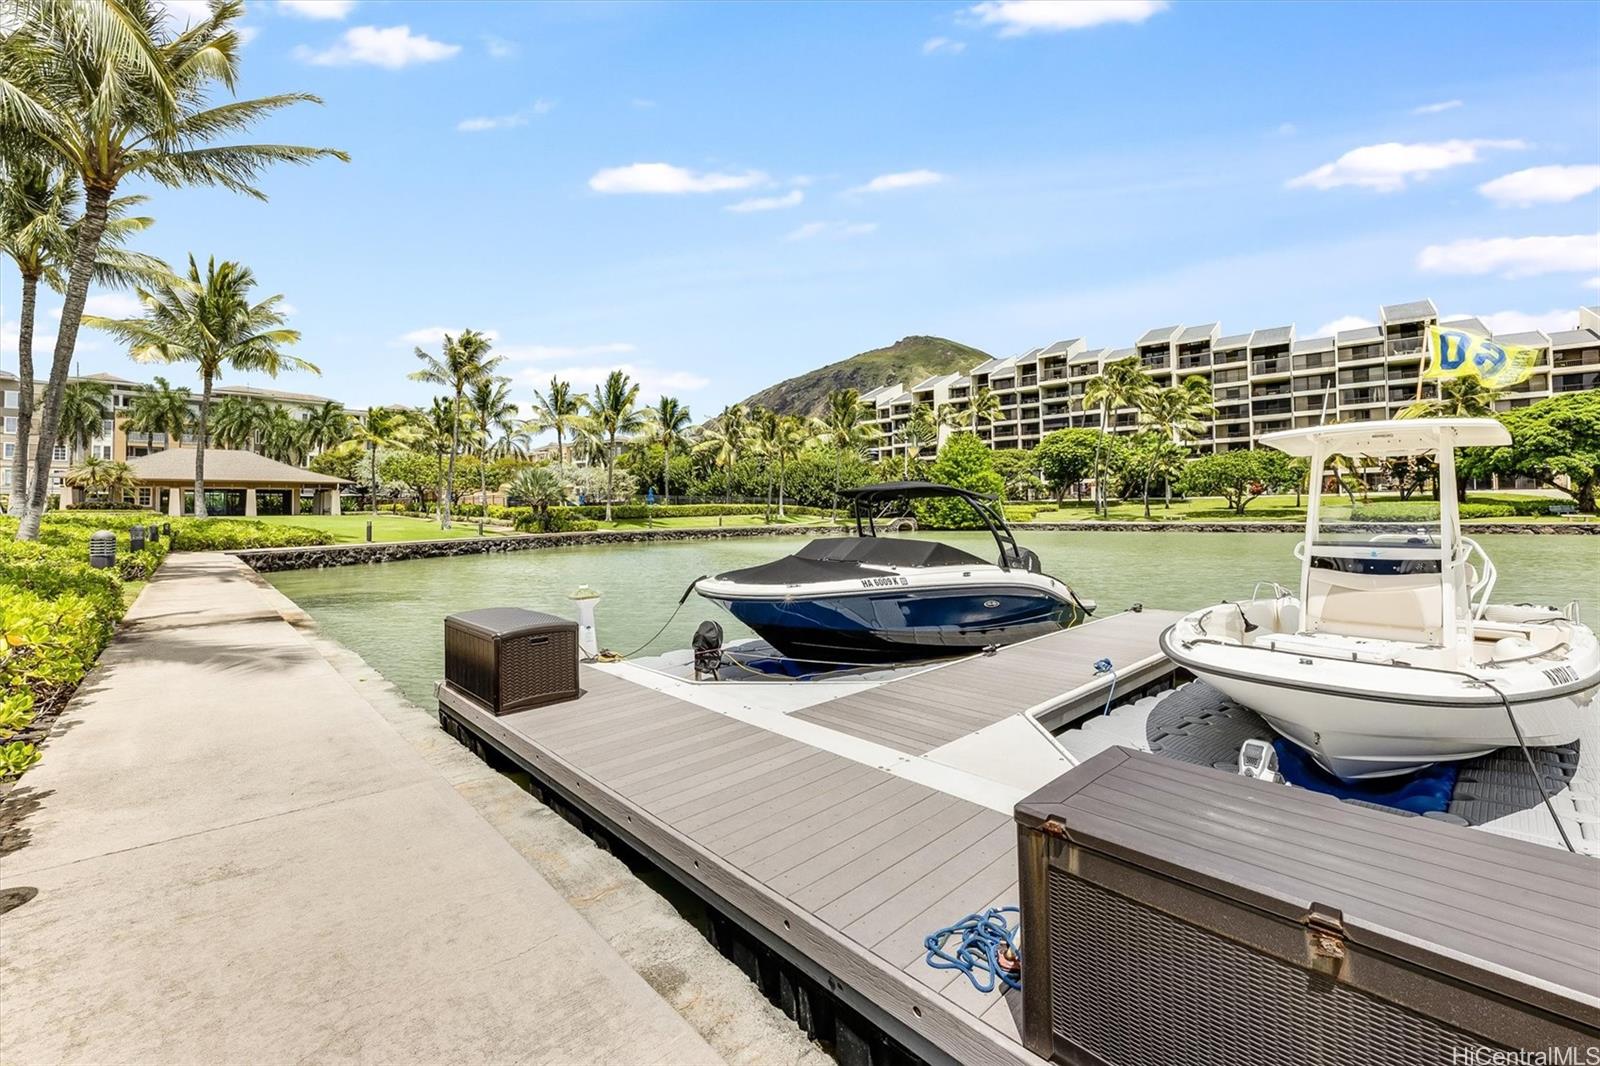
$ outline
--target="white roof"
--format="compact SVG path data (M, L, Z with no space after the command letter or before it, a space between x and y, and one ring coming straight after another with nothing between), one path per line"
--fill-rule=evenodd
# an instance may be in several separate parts
M1454 431L1453 447L1506 445L1511 443L1511 435L1499 421L1489 418L1420 418L1333 424L1264 434L1259 439L1261 443L1295 456L1309 456L1317 442L1323 444L1327 452L1377 457L1420 454L1439 451L1444 431Z

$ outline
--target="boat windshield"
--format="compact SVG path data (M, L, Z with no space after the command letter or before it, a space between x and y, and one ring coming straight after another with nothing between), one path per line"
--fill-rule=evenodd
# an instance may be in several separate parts
M1420 492L1408 500L1372 499L1360 484L1328 475L1323 486L1314 543L1319 546L1424 547L1439 548L1441 541L1441 508L1439 502Z

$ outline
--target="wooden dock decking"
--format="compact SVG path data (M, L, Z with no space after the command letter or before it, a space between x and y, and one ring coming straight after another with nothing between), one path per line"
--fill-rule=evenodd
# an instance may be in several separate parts
M932 969L924 961L924 936L973 912L1018 902L1016 831L1009 813L908 777L873 753L889 748L913 759L1028 710L1065 703L1098 709L1110 678L1093 673L1096 658L1111 657L1125 679L1163 663L1154 638L1177 615L1149 611L1112 616L1071 630L890 680L868 692L852 691L788 714L809 724L799 736L703 705L607 669L582 666L580 699L496 718L473 699L445 685L440 688L441 713L449 715L674 876L924 1059L972 1064L1041 1064L1020 1042L1011 1002L997 993L980 994L956 971ZM831 744L817 727L843 734L846 742Z

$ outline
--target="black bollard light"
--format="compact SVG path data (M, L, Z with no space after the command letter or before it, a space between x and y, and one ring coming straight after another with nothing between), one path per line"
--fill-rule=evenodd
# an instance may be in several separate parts
M137 552L144 549L146 540L146 526L136 524L129 527L130 551Z
M366 524L366 541L370 544L373 540L373 523L369 519Z
M115 532L107 530L101 530L90 535L89 556L90 565L97 569L111 568L115 564L117 544Z

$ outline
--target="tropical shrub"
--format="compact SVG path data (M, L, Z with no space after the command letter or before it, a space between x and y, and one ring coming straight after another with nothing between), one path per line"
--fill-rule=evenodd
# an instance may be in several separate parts
M977 493L998 497L1004 493L1004 482L993 466L993 451L974 434L962 432L952 435L929 468L929 480L970 490ZM918 524L926 528L943 529L983 528L982 520L965 501L951 498L916 500L915 508Z
M301 527L230 518L204 519L184 518L174 522L173 550L194 551L238 550L256 548L299 547L333 543L333 536L323 531Z

